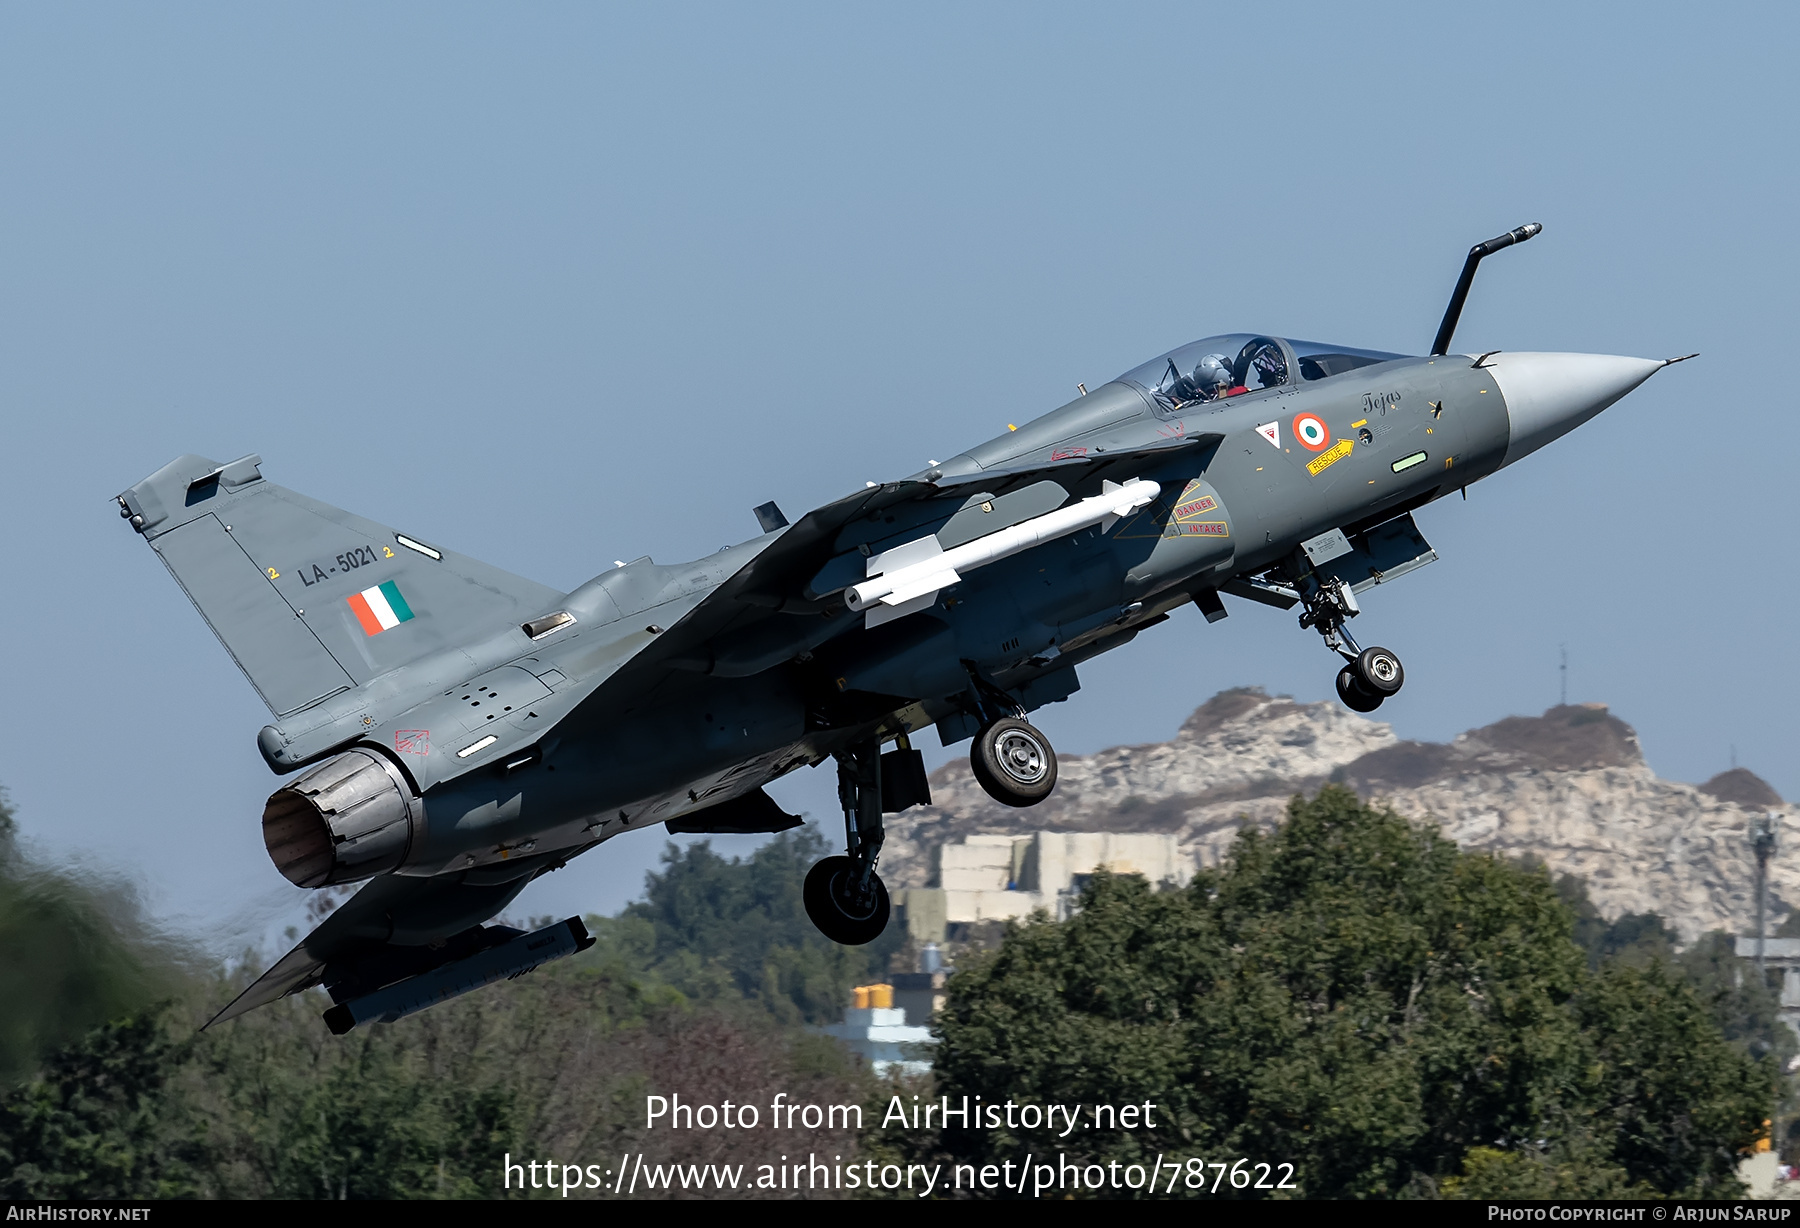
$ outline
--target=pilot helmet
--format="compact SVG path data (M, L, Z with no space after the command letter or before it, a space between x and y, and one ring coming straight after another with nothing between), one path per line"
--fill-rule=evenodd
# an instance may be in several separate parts
M1203 356L1194 367L1191 379L1201 399L1210 400L1220 397L1233 385L1231 362L1226 355L1214 353Z

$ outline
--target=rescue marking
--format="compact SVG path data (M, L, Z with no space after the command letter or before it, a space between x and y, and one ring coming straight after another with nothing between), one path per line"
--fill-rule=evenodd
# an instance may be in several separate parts
M389 581L350 596L346 600L367 635L373 636L413 618L414 614L395 582Z
M1292 429L1298 442L1309 451L1318 452L1326 448L1331 442L1331 431L1318 416L1311 413L1302 413L1293 418Z
M1307 466L1309 473L1315 476L1345 457L1350 456L1354 446L1350 439L1344 439L1309 462Z
M420 729L396 730L394 737L395 752L426 757L429 753L429 731Z
M1279 428L1277 422L1271 422L1255 427L1256 433L1268 441L1271 445L1279 447Z

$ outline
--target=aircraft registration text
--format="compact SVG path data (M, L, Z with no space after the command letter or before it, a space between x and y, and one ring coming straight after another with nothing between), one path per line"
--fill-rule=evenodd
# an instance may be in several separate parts
M345 573L395 557L391 547L383 547L379 555L373 547L359 546L335 556L335 566L317 563L303 565L297 572L304 586L310 586L326 579L332 574Z

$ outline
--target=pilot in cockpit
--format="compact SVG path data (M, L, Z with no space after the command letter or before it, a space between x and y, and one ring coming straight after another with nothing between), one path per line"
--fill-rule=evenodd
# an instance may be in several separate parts
M1195 399L1203 402L1217 400L1230 394L1233 382L1230 359L1224 354L1208 354L1200 359L1189 378L1194 390Z

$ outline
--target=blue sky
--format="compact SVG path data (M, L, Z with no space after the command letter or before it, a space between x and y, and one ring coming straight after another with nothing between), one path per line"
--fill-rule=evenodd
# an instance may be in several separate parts
M1795 10L1787 7L1513 6L488 6L380 5L7 6L0 10L0 473L7 693L0 720L0 775L39 854L125 875L158 913L223 945L256 938L300 902L268 864L256 822L273 779L252 745L268 714L110 498L178 453L261 454L270 479L565 589L621 558L689 559L756 532L750 508L772 497L790 514L958 451L1180 342L1240 328L1416 353L1427 347L1467 246L1532 219L1545 234L1483 266L1457 346L1661 355L1703 351L1555 446L1418 518L1443 561L1367 598L1357 635L1403 654L1409 686L1381 712L1401 736L1433 739L1556 702L1558 646L1568 646L1570 699L1605 702L1635 726L1661 775L1699 781L1737 759L1797 797L1792 470L1800 441L1794 422ZM1065 752L1168 737L1191 708L1224 686L1256 684L1312 701L1330 696L1334 662L1287 614L1243 607L1214 627L1192 610L1083 671L1084 690L1040 720ZM613 910L636 892L659 840L613 842L535 887L520 906L535 913ZM819 772L778 789L790 804L828 810L830 783Z

